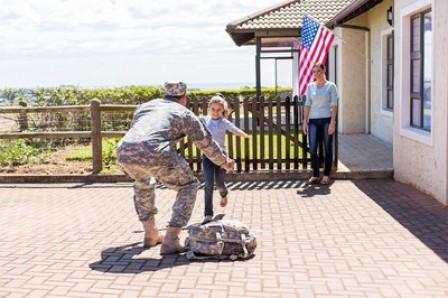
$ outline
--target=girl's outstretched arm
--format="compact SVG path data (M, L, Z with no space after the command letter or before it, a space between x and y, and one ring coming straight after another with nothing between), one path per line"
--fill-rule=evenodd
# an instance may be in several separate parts
M249 138L249 135L239 128L234 125L233 123L226 119L225 120L226 126L226 130L237 136L239 136L245 138Z
M240 129L236 130L238 131L233 132L234 135L239 136L245 138L249 138L250 136L242 130Z

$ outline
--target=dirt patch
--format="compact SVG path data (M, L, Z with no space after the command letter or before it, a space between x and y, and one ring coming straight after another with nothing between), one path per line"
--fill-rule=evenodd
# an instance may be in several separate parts
M5 167L1 169L2 174L9 174L18 175L23 174L30 175L46 175L81 174L91 174L92 170L92 161L67 161L66 158L68 151L64 150L58 150L48 156L45 163L37 164L30 164L12 167Z

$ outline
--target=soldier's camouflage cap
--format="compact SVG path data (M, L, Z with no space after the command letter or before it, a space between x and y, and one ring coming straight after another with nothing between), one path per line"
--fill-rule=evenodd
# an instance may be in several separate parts
M165 95L168 96L182 96L186 94L187 90L187 86L185 83L181 82L174 83L168 82L167 81L164 85L165 91Z

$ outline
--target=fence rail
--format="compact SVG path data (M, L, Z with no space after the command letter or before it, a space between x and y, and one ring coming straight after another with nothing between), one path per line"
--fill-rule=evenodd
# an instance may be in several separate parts
M302 132L303 104L297 97L275 98L240 97L227 99L231 110L229 119L251 136L249 140L228 134L226 138L226 143L230 157L236 161L236 171L241 172L247 172L260 169L267 170L292 170L307 169L309 162L307 139ZM17 114L20 121L20 129L25 131L9 133L0 133L0 139L39 138L55 138L92 139L92 151L93 173L99 173L102 169L102 138L115 137L122 137L127 131L117 131L103 130L102 119L104 113L122 113L135 111L136 105L129 105L101 104L99 100L93 99L89 105L69 106L34 107L0 107L0 114ZM27 115L34 113L62 113L90 113L90 131L42 131L36 132L28 131ZM201 152L185 138L178 143L178 152L185 157L194 171L201 172ZM207 115L207 98L194 100L189 107L197 116ZM335 166L337 159L337 136L334 143L334 154Z

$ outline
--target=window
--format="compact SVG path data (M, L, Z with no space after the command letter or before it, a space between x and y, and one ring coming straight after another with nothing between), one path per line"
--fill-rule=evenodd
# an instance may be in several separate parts
M431 94L432 72L431 66L432 64L432 14L430 9L411 16L410 25L411 40L410 45L410 105L411 113L410 122L411 126L422 129L427 131L431 131Z
M385 89L386 94L385 99L385 109L388 110L393 111L393 93L394 85L393 87L394 81L394 52L393 33L386 36L386 62L385 60L386 66L386 76L385 80L386 80L385 84L386 90Z

